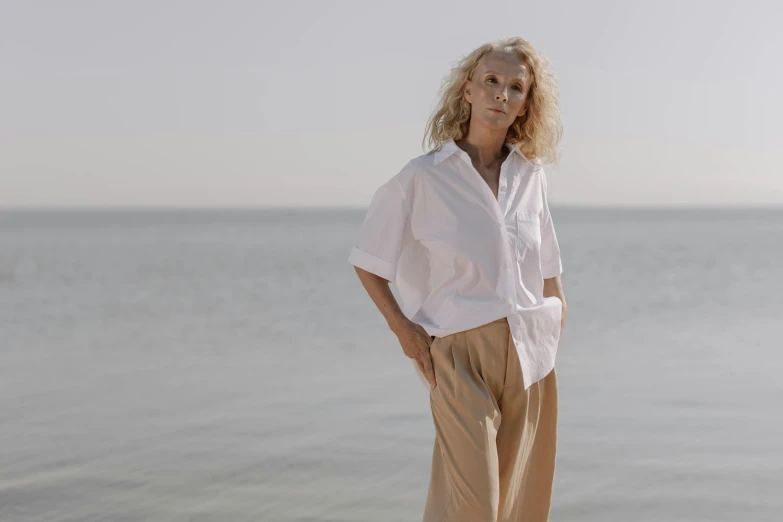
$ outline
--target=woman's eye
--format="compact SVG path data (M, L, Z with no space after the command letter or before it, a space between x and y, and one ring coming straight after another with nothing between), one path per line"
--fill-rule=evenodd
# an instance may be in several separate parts
M516 89L516 90L521 91L521 87L517 85L512 86Z
M495 82L496 80L494 77L490 77L486 80L488 81Z

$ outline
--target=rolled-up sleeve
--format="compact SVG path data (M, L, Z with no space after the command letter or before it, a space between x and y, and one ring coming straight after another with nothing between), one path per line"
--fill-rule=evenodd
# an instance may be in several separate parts
M546 176L542 168L541 175L541 185L543 205L541 224L541 268L544 279L553 278L561 275L563 271L560 250L548 202Z
M395 281L398 260L403 247L409 238L410 208L405 192L397 179L393 178L377 189L372 199L348 259L349 263L390 281Z

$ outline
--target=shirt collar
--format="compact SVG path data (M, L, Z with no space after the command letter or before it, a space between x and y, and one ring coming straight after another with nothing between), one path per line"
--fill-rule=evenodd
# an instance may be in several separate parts
M454 140L452 139L443 144L440 150L436 151L434 155L434 164L436 165L452 155L456 153L460 153L466 156L468 155L464 150L457 146ZM524 161L530 163L530 160L528 160L517 146L507 141L504 145L514 153L518 154Z

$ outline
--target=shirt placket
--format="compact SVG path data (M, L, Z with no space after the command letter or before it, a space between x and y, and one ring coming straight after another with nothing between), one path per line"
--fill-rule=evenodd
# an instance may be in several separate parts
M501 219L501 225L503 230L504 242L504 251L502 252L501 267L501 279L503 279L502 287L504 300L515 313L517 305L515 278L514 262L513 239L509 236L507 228L510 225L506 222L510 219L512 220L511 226L515 226L514 217L513 212L509 218L507 211L508 183L507 168L509 162L504 162L501 166L498 187L498 197L497 202Z
M524 352L520 353L518 342L515 333L520 327L521 318L517 312L517 275L518 265L515 261L515 245L513 237L508 235L507 220L511 220L510 226L516 227L516 217L515 212L508 212L508 188L509 182L505 163L501 168L499 179L498 196L498 202L503 222L503 229L505 240L504 259L501 264L501 275L505 280L503 286L504 298L510 310L507 320L509 325L511 338L516 349L523 373L523 383L530 378L526 375L528 365L527 356Z
M497 289L508 306L511 313L516 313L517 307L516 284L516 277L514 257L512 236L510 237L507 228L509 226L516 227L514 212L509 217L507 212L508 186L507 171L515 159L509 156L503 163L500 170L497 201L488 185L474 168L467 153L461 150L458 153L474 177L473 180L486 195L497 219L497 224L501 229L505 247L501 253L499 281ZM506 222L510 219L511 223Z

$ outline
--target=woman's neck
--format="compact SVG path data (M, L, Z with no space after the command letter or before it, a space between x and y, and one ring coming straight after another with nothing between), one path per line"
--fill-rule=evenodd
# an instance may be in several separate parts
M478 141L469 136L454 142L469 155L471 159L483 165L489 166L497 161L504 159L506 154L504 137L499 140L495 139L492 141Z
M505 156L506 151L504 147L507 133L507 128L499 132L493 129L475 128L475 125L470 125L467 135L458 141L457 145L468 153L473 160L485 165L489 165L498 160L502 160Z

